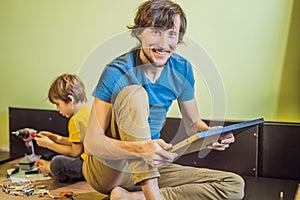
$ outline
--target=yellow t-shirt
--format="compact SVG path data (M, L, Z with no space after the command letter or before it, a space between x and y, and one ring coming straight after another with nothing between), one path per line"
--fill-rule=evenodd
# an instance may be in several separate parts
M73 143L84 142L84 139L87 127L90 111L89 107L86 105L82 107L70 118L70 119L68 123L69 141L69 142ZM82 160L86 158L86 154L82 152L81 156Z

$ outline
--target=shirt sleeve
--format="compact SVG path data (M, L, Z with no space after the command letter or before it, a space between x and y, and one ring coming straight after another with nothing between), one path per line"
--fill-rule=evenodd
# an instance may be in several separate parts
M93 96L98 98L106 102L111 102L111 98L113 90L113 85L116 84L114 77L119 76L117 71L113 68L107 65L103 72L93 93Z
M121 68L125 66L108 65L103 72L93 93L93 96L98 98L106 102L113 103L117 95L120 91L120 90L129 85L130 85L130 78L132 75L132 71L126 72Z
M82 142L79 134L79 130L76 125L74 118L73 116L72 119L71 117L68 124L69 138L69 142L73 143L74 142Z
M178 101L182 102L187 101L194 99L194 86L195 82L192 67L191 65L188 61L186 64L186 71L184 75L185 80L182 82L184 83L183 86L182 91L178 98Z

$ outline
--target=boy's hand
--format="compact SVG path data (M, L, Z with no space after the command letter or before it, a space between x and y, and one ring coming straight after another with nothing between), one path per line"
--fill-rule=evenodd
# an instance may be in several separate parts
M37 159L34 164L37 168L39 172L45 174L49 174L50 172L50 162L42 159Z
M58 141L60 136L51 132L47 131L40 131L39 134L39 136L46 136L51 140L55 142L57 142Z
M39 137L35 137L34 139L35 139L38 146L44 147L48 148L50 145L54 143L55 142L48 137L42 134L40 134Z

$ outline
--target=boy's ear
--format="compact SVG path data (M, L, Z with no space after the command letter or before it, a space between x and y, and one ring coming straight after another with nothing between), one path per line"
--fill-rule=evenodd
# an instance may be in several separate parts
M69 101L70 103L74 103L74 97L72 95L68 95Z

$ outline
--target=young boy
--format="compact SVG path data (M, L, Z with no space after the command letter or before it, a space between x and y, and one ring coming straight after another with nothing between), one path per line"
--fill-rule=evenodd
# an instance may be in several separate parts
M82 172L82 163L85 158L83 142L90 112L90 110L86 104L86 99L85 88L83 83L78 76L70 74L63 74L55 79L50 88L48 93L48 97L51 103L55 104L57 110L62 115L70 119L68 123L68 127L69 137L65 137L57 134L46 131L39 131L39 137L34 137L38 146L44 147L56 152L61 155L54 156L50 162L42 159L38 159L35 164L42 173L49 173L56 179L61 182L65 182L71 180L79 180L84 179Z

